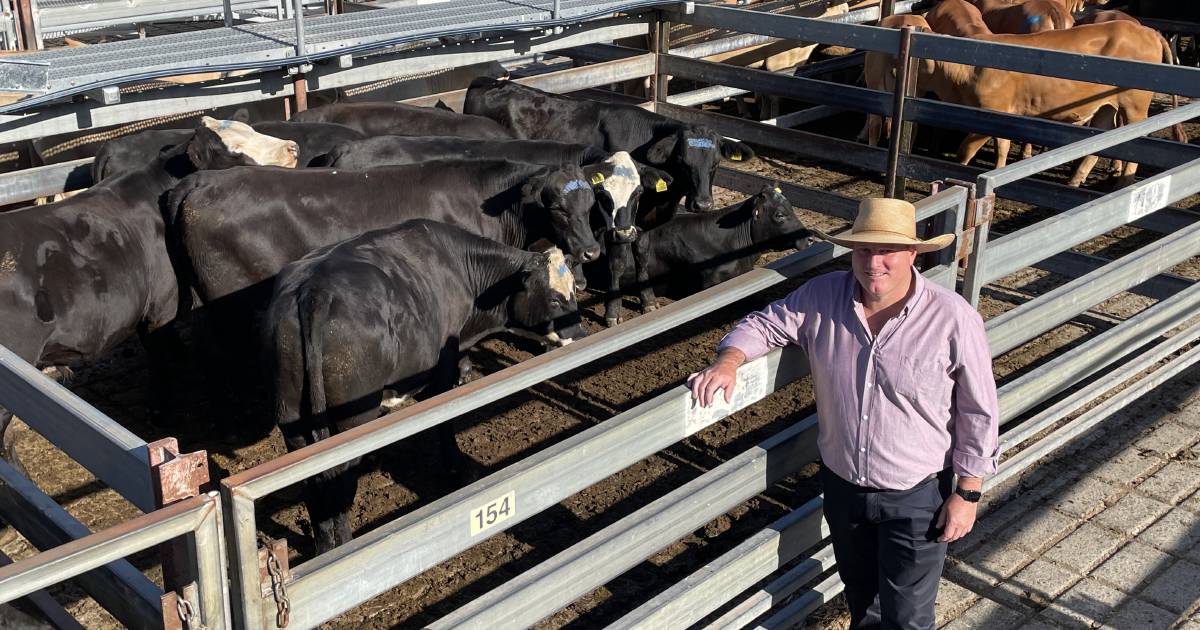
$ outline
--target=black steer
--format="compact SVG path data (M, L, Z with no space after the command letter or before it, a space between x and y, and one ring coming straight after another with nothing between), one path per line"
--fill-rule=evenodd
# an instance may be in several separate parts
M414 218L429 218L457 225L510 246L524 248L541 239L566 245L565 250L585 260L596 260L600 249L589 226L589 214L596 197L577 166L556 167L514 162L465 160L432 162L364 170L248 168L198 172L172 190L170 205L175 229L190 266L190 281L204 303L232 296L272 278L285 265L320 247Z
M368 136L392 135L405 136L455 136L489 138L513 138L512 133L494 121L484 117L465 115L441 109L416 106L392 102L364 102L360 103L335 103L300 112L292 120L299 122L320 122L341 124L355 129Z
M642 201L642 212L660 214L658 221L665 220L682 198L687 197L687 210L706 212L712 209L712 182L721 159L748 160L754 157L754 151L745 144L724 138L706 127L681 123L635 106L611 104L553 94L508 81L482 77L473 80L465 97L464 113L486 116L507 127L519 138L581 142L596 145L608 151L628 151L636 161L667 170L676 184L663 193L648 193Z
M248 164L294 165L298 150L295 143L263 136L242 123L204 118L189 142L169 150L141 168L100 183L60 203L0 213L0 321L0 342L22 359L38 367L77 365L97 358L137 332L143 338L152 362L166 363L170 328L163 328L174 319L180 307L179 287L164 236L164 206L167 191L196 169L215 169ZM7 427L12 415L6 411L0 412L0 435Z
M147 130L110 140L104 143L96 155L92 167L93 182L99 182L118 174L141 167L153 160L162 152L189 140L194 132L190 129L164 129L160 130ZM364 138L363 134L344 126L325 123L299 123L280 121L268 121L250 125L254 130L265 135L296 142L299 147L297 166L318 166L326 164L325 156L336 147L344 143Z
M659 227L643 232L633 246L634 265L628 266L620 283L623 289L637 288L644 313L655 308L655 288L664 289L674 298L690 295L751 270L760 254L765 251L807 247L808 230L803 227L790 204L777 188L767 187L736 207L720 213L700 214L681 214ZM605 266L588 266L586 271L600 275L608 271ZM604 282L608 278L595 278Z
M424 387L423 395L435 395L453 387L461 354L482 338L508 328L524 329L562 345L582 335L569 263L557 248L545 253L526 252L433 220L413 220L319 249L282 269L277 279L265 326L266 350L274 385L276 418L289 449L293 451L376 418L384 387L410 394ZM347 472L353 463L331 469L309 480L306 499L319 554L352 539L348 513L355 496L357 479ZM442 423L442 443L453 463L459 456L451 422Z
M349 169L360 169L380 166L409 164L438 159L500 159L543 164L569 163L582 166L598 162L612 154L590 145L566 142L438 136L402 136L386 135L344 143L330 152L328 166Z

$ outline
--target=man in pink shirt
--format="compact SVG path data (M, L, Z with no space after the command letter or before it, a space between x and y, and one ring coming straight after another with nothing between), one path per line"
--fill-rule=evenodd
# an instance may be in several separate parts
M695 397L707 407L721 389L729 402L739 365L789 343L801 347L809 358L817 404L825 515L851 615L851 628L933 629L935 599L948 543L966 535L973 526L984 475L995 473L998 450L998 402L985 331L980 315L959 295L924 279L913 267L916 254L939 250L954 241L952 233L923 241L915 237L915 207L901 199L864 199L852 229L837 237L819 236L852 250L852 272L834 272L812 279L791 294L746 317L720 342L716 362L687 379Z

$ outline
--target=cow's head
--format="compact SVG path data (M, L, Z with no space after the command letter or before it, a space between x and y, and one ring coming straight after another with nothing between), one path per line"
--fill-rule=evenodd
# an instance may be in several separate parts
M243 165L271 165L292 168L296 166L299 150L297 143L258 133L246 123L232 120L219 120L205 116L201 120L187 149L190 160L200 169L217 169Z
M546 209L549 214L551 231L556 242L565 245L567 252L585 261L596 260L602 251L592 231L589 218L596 199L591 186L578 166L570 165L544 169L529 179L522 187L522 203L535 205Z
M597 204L598 212L593 215L602 221L603 230L611 242L628 243L636 240L638 232L635 222L635 209L643 190L647 188L664 191L673 179L663 171L635 163L631 156L626 151L618 151L599 163L583 167L584 174L592 185Z
M565 345L585 336L578 310L574 277L571 270L575 262L555 246L546 251L530 253L521 270L521 286L509 302L509 314L510 326L533 332L552 344Z
M678 192L687 198L686 209L695 212L707 212L713 210L712 186L720 160L745 161L755 158L755 152L746 144L723 137L705 126L685 125L677 127L670 133L653 141L646 150L646 162L672 173L679 188Z
M809 244L810 231L806 229L797 217L792 206L776 183L766 186L756 195L744 203L750 204L751 222L751 241L757 245L766 245L773 249L806 248Z

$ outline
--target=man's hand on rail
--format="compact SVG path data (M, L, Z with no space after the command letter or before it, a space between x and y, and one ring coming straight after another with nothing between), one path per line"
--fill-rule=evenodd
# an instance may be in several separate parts
M704 407L710 406L715 398L718 390L724 390L724 398L727 403L731 402L736 380L737 368L745 362L746 356L742 351L735 348L726 348L709 367L688 377L687 384L691 389L693 397Z

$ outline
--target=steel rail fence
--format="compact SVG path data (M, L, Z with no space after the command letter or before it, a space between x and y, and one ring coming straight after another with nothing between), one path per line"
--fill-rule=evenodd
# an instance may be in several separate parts
M156 508L153 484L150 474L150 455L147 443L76 395L52 380L4 346L0 344L0 405L12 412L39 433L144 512L151 512Z
M356 540L292 569L293 580L288 586L293 622L301 627L318 623L412 576L478 541L459 527L460 516L510 490L544 507L692 433L676 427L646 420L648 414L677 408L654 400L618 416L617 425L606 424L562 442L488 478L369 532ZM470 410L604 356L806 271L847 251L823 243L638 318L617 329L610 329L441 395L228 478L221 483L228 506L230 544L235 560L235 581L245 625L255 627L271 623L263 614L264 601L259 590L254 502L265 495L448 420ZM924 219L953 208L960 214L965 212L966 190L953 187L920 203L918 217ZM596 446L584 450L592 455L570 451L578 443L594 438L598 440L625 440L611 457L593 459ZM534 461L552 471L572 470L569 480L556 473L534 475ZM369 567L370 583L347 579ZM516 518L495 530L496 534L529 515L526 507ZM630 426L646 425L640 434L630 435ZM607 436L613 426L620 428L616 438ZM556 492L537 484L558 484ZM430 530L440 532L428 543ZM343 586L333 593L333 583Z
M225 587L225 564L220 501L214 492L209 495L194 497L43 552L31 557L0 568L0 602L7 602L70 578L81 575L173 539L185 537L195 558L195 599L181 600L181 606L191 608L197 625L217 630L228 627L228 593ZM164 617L160 614L154 623L139 623L136 627L160 626Z
M87 537L93 533L7 462L0 458L0 512L9 525L16 528L37 549L51 549L72 540ZM127 627L149 627L161 621L160 604L161 593L155 584L125 560L120 560L78 576L78 583L93 599Z
M1180 81L1181 77L1200 77L1200 69L1149 63L970 39L927 33L914 33L912 54L917 57L971 65L982 65L1007 70L1082 81L1101 82L1080 76L1078 68L1086 67L1091 77L1104 77L1102 83L1191 97L1200 95L1200 80ZM890 53L898 50L900 34L898 30L793 16L766 14L731 7L712 5L695 5L691 13L678 10L663 10L670 21L794 40L811 41Z

